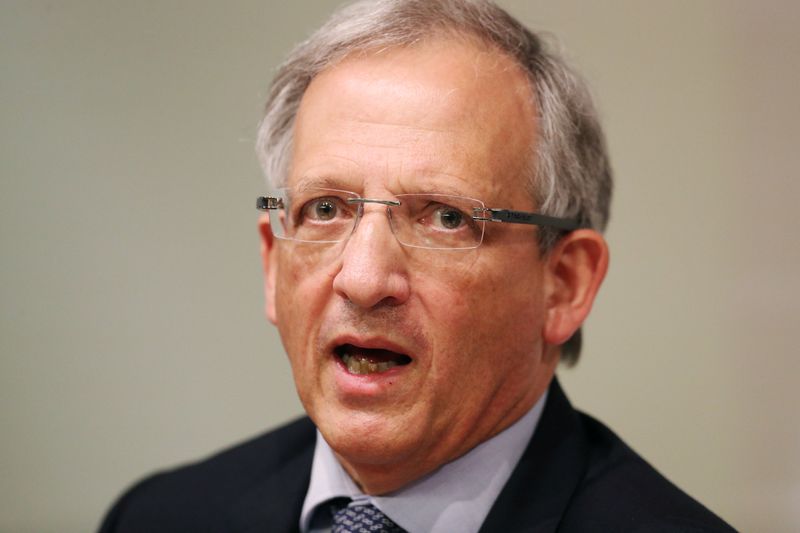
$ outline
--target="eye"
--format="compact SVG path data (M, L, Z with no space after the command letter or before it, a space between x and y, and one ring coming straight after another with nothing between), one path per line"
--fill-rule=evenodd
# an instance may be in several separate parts
M437 226L446 229L456 229L463 225L464 221L464 215L460 210L447 206L440 206L433 212L433 223Z
M339 211L339 199L332 197L321 197L309 201L304 204L302 211L303 218L319 221L329 221L335 219Z

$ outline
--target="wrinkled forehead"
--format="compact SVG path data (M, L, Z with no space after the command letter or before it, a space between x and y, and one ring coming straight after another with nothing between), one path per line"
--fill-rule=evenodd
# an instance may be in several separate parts
M310 167L318 168L327 164L358 165L370 176L383 172L450 175L465 178L497 179L498 175L520 175L528 168L536 133L535 103L529 82L520 66L509 56L470 40L441 38L410 46L354 54L323 71L311 82L304 95L296 118L290 181L304 177Z

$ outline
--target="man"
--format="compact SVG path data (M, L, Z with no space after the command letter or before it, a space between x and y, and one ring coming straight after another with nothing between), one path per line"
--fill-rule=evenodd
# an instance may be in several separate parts
M491 3L463 0L385 0L360 2L342 10L291 55L275 79L259 135L259 150L272 192L260 200L267 317L278 327L308 417L201 463L149 478L126 494L105 519L102 531L731 531L727 525L668 482L598 422L573 410L553 376L560 358L577 359L580 326L588 314L609 262L603 235L612 187L603 139L590 99L580 80L528 30Z

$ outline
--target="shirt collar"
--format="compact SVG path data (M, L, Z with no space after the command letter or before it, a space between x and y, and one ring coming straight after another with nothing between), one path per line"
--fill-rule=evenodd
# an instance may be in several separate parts
M337 460L331 448L318 431L309 486L303 506L300 521L301 532L308 533L311 529L311 520L316 507L331 498L342 497L369 501L409 533L445 533L453 531L478 531L497 497L516 466L533 434L540 418L547 396L546 391L526 414L504 431L477 446L463 456L445 465L428 475L392 493L380 496L367 496L362 493Z

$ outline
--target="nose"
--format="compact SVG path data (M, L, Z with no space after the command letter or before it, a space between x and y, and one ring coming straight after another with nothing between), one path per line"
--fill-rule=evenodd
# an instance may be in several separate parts
M335 292L359 307L367 309L383 305L400 305L409 298L410 288L403 248L393 235L385 209L365 209L362 216L354 232L350 236L342 252L340 270L334 275L333 288Z

